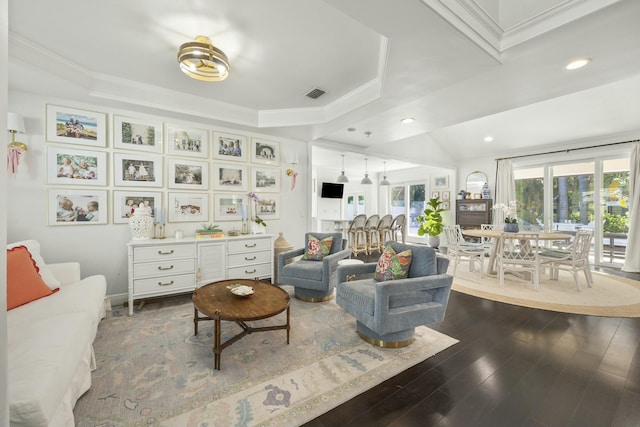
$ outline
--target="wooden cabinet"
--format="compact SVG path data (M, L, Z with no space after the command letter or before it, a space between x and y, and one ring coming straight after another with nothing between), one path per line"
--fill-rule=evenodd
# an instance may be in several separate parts
M456 200L456 223L463 229L477 229L481 228L481 224L491 224L492 218L492 199L467 199L463 200Z
M191 292L198 286L224 279L252 279L257 277L263 279L273 277L273 236L266 234L253 234L212 240L197 240L193 238L131 241L127 244L128 248L128 293L129 315L133 315L133 303L137 299Z

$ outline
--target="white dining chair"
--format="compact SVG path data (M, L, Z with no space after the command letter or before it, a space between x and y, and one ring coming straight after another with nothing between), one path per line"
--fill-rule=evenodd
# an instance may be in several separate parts
M444 227L444 230L447 241L447 257L453 262L453 271L452 275L455 276L458 263L464 260L468 260L470 271L474 271L476 261L479 265L481 278L484 276L484 248L481 243L470 243L465 241L459 225L450 225Z
M581 270L584 274L588 287L592 287L593 282L589 259L589 255L593 234L593 230L585 229L576 230L576 235L571 245L565 249L551 249L545 250L540 253L540 259L541 265L548 265L550 268L550 274L551 278L557 280L559 270L569 271L573 275L577 290L581 291L579 283L578 274Z
M504 286L504 277L506 272L519 273L530 273L532 282L536 291L539 289L540 277L540 259L538 250L540 247L538 233L521 233L503 232L498 243L498 247L496 254L498 261L498 277L500 286Z

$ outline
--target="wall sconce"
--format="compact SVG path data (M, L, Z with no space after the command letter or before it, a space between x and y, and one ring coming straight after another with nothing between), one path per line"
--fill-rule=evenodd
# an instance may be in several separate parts
M15 133L25 133L24 119L20 114L8 112L7 121L7 128L12 136L11 141L8 146L7 151L7 167L8 175L11 176L17 174L20 156L27 151L27 146L21 142L15 141Z
M286 171L287 176L291 177L291 185L290 190L293 191L295 187L298 174L295 170L295 166L299 163L298 154L292 154L290 163L292 168L288 168Z

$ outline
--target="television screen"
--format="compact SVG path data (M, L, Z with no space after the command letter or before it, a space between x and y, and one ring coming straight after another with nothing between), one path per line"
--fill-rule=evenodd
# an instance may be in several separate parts
M323 198L334 198L341 199L343 196L344 184L338 183L334 183L324 182L322 183L321 196Z

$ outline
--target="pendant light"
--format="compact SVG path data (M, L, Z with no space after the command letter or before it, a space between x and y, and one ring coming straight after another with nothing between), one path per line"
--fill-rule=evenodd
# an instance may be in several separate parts
M386 162L383 162L383 166L384 170L383 179L380 183L381 186L387 186L391 185L389 181L388 179L387 181L386 170Z
M361 180L360 184L368 185L372 184L372 180L368 177L367 158L365 158L365 177Z
M349 181L348 177L345 175L344 160L345 155L343 153L342 156L342 171L340 175L338 176L337 181L339 183L348 183Z

